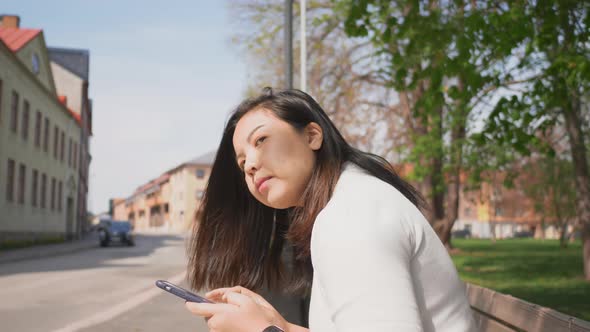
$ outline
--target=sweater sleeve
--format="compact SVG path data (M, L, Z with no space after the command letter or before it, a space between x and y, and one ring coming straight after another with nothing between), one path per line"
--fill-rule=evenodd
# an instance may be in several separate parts
M316 221L312 243L312 256L314 268L321 293L327 306L327 313L339 332L368 331L376 332L395 331L423 331L419 306L416 299L411 268L411 262L415 248L415 236L408 220L411 214L404 214L399 207L401 202L377 199L368 204L357 201L350 204L343 204L323 211Z

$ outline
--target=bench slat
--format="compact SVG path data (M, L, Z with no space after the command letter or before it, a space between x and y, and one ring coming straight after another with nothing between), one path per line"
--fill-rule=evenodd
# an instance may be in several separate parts
M525 331L538 332L568 332L572 331L579 332L590 331L590 322L586 321L560 313L554 310L536 305L511 296L499 293L492 290L475 285L467 284L467 290L470 303L473 308L500 321L507 323L506 326L511 326Z
M474 318L478 327L479 327L478 332L515 332L515 330L499 323L499 322L489 318L474 310Z

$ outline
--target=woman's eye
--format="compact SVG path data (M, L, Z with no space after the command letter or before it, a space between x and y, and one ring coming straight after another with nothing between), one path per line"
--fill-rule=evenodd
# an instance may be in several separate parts
M257 146L263 142L265 142L263 141L267 138L265 136L261 136L263 137L258 138L255 143L255 146Z

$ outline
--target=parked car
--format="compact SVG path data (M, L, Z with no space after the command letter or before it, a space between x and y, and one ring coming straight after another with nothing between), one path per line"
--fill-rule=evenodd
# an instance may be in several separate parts
M135 243L133 233L133 228L130 222L128 221L105 220L101 220L97 227L99 238L100 245L104 247L108 246L112 241L118 241L129 246L133 246Z
M465 229L453 231L451 234L452 238L471 238L471 230L467 228L465 228Z

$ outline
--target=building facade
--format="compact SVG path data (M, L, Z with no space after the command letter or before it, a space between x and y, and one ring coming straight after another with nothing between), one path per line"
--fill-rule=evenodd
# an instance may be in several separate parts
M113 219L131 221L136 231L144 231L155 230L167 232L185 232L191 228L208 180L215 155L214 151L181 164L165 172L157 178L137 188L133 194L125 199L113 199Z
M469 229L472 237L502 239L520 236L553 239L559 238L561 230L554 219L546 215L541 214L535 210L534 203L519 186L508 188L503 185L505 175L500 172L496 172L489 181L484 183L476 190L468 191L462 187L460 191L459 210L459 216L454 225L454 230L460 230ZM531 180L528 174L521 174L519 178L521 182ZM567 234L575 231L571 225L566 228Z
M56 48L48 47L51 67L57 91L68 108L73 111L76 117L81 123L80 137L78 141L73 140L68 142L68 147L71 143L73 154L72 158L78 166L78 202L76 218L78 237L81 233L89 230L90 224L88 216L87 205L89 185L89 168L91 160L90 147L90 140L92 133L92 104L89 95L89 51L81 49Z
M78 169L80 165L73 158L75 145L68 142L80 143L81 121L60 100L55 84L49 57L42 29L20 29L19 24L20 19L15 16L0 16L0 199L0 241L39 240L45 238L55 238L74 237L79 231L79 226L76 221L77 209L79 203L78 190L79 180Z

